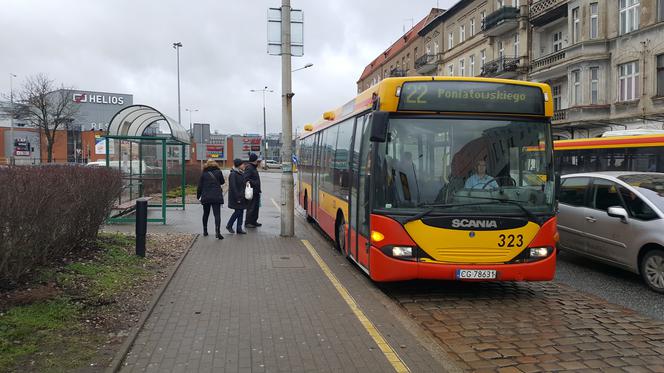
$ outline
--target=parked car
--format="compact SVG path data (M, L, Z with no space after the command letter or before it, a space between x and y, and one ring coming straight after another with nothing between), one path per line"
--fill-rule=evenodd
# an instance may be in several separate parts
M562 177L559 205L558 227L560 236L559 247L639 274L650 288L660 293L664 293L664 173L616 171L608 172L569 174Z
M277 168L275 169L281 168L281 164L274 160L265 160L264 162L265 168Z

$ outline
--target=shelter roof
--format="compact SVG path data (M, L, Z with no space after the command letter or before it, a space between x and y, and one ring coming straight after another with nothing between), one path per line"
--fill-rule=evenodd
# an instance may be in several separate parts
M180 143L189 144L190 140L189 135L180 123L149 106L145 105L131 105L121 110L112 118L107 131L107 136L149 137L161 137L168 136L169 139ZM166 133L154 135L145 135L145 131L151 125L160 121L166 122L171 133Z

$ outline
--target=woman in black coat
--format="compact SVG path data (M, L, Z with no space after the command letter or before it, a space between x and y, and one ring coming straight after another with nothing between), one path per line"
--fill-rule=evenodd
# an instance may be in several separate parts
M208 160L199 180L197 191L197 197L203 206L204 211L203 216L203 232L204 236L208 236L207 223L211 208L215 219L215 228L216 238L221 239L225 238L220 233L220 226L221 218L220 205L224 203L223 196L223 192L221 187L225 182L223 175L215 160Z
M244 178L244 171L246 164L240 159L234 159L234 167L231 171L229 177L228 203L228 207L234 210L234 212L226 225L226 229L231 233L246 234L246 232L242 229L244 209L247 209L248 202L244 196L245 185ZM233 225L237 220L237 229L233 231Z

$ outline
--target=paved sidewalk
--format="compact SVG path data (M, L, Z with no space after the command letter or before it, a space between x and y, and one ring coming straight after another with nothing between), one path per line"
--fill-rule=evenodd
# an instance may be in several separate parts
M301 217L297 217L297 238L279 238L279 213L268 194L262 203L261 220L264 226L243 236L226 234L224 241L200 235L137 338L123 365L122 372L160 371L295 372L329 372L336 371L389 372L395 369L303 245L300 239L308 238L342 283L366 285L361 282L363 276L344 259L337 256ZM444 372L444 368L439 362L442 357L432 353L372 294L367 294L366 289L359 293L349 290L357 300L359 306L412 372ZM188 206L186 211L169 211L169 225L150 225L148 231L181 230L198 233L201 206ZM229 209L223 208L224 218L228 217Z

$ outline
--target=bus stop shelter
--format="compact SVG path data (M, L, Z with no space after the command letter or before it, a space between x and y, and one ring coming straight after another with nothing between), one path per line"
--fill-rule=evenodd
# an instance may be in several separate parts
M186 154L190 139L188 134L178 122L147 105L132 105L121 110L111 119L105 139L106 166L116 168L122 173L123 187L109 220L112 223L135 222L135 203L138 198L149 198L148 208L161 210L159 215L149 214L148 221L166 223L166 208L185 208L185 170ZM176 203L168 203L167 197L168 187L180 186L181 192Z

